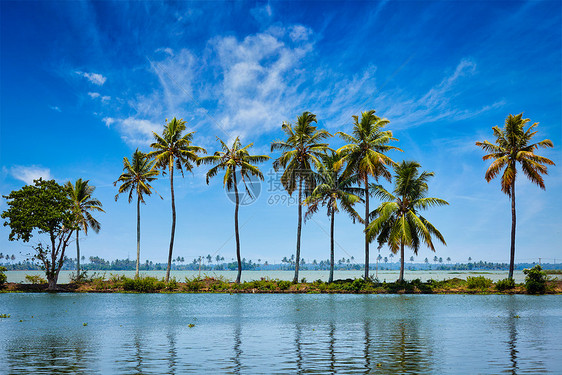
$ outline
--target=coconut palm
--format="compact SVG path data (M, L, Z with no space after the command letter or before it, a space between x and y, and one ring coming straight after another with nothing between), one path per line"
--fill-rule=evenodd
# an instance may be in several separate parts
M515 203L515 184L517 172L517 163L519 163L523 172L530 180L544 190L545 184L541 174L547 174L547 165L555 165L552 160L535 154L534 151L540 147L544 148L553 147L552 141L548 139L543 140L537 143L530 143L532 138L536 135L538 123L534 123L525 131L524 126L531 120L522 118L523 112L515 116L509 114L502 130L498 125L492 128L496 139L494 145L487 140L475 144L490 154L483 156L483 160L494 160L485 173L487 183L498 176L503 169L501 180L501 190L511 198L512 223L511 234L510 265L508 278L513 279L515 251L516 214Z
M404 280L404 246L410 247L416 256L421 243L425 243L431 250L435 251L432 239L432 235L446 245L443 235L426 219L419 215L419 211L435 206L449 205L446 201L436 198L426 197L428 188L427 180L434 175L431 171L419 173L420 163L409 161L404 161L395 167L395 187L392 194L379 185L373 185L374 195L382 199L383 203L370 214L373 219L367 229L367 237L370 242L376 238L380 248L386 243L392 252L396 253L400 250L401 264L399 282Z
M393 136L392 131L382 129L389 124L389 120L376 116L374 110L362 112L361 119L357 116L353 116L354 122L353 129L351 135L341 132L335 133L348 143L336 151L343 155L342 162L346 162L347 166L344 174L349 175L357 174L365 189L365 233L369 222L369 177L374 177L377 182L379 177L383 177L390 181L392 177L387 167L395 165L394 161L383 153L393 150L403 151L396 147L387 144L392 141L397 141ZM365 234L365 279L369 278L369 242Z
M361 200L359 196L363 190L355 187L354 186L357 181L357 176L344 177L342 173L342 168L337 166L341 156L335 153L323 155L316 175L317 185L311 194L304 200L303 204L307 205L308 209L304 219L306 220L318 211L319 205L327 207L327 213L330 218L330 266L329 283L333 282L334 264L334 231L335 213L340 211L340 208L351 216L354 221L361 219L353 207L353 205Z
M234 216L237 260L238 264L238 271L236 283L240 283L242 267L239 233L238 214L240 203L240 194L238 188L238 184L242 184L244 191L252 200L255 199L252 192L248 186L251 181L252 176L264 180L262 172L253 164L264 162L271 157L264 155L251 155L248 151L253 145L253 143L243 147L238 137L234 141L231 147L217 137L221 145L221 151L217 151L211 156L202 157L197 160L197 165L204 164L212 165L206 175L206 181L208 185L211 178L217 175L219 171L224 170L225 172L223 182L228 191L234 191L235 199L235 212ZM207 258L211 259L210 254Z
M207 153L204 148L192 145L193 136L195 132L189 132L184 135L182 134L186 129L186 122L182 119L176 119L175 117L170 121L166 120L164 130L162 135L153 132L155 142L150 145L154 150L148 153L148 157L156 159L156 167L163 169L163 173L169 173L170 179L172 214L172 225L167 268L165 281L168 282L171 268L174 241L176 221L175 199L174 192L174 170L177 169L184 175L184 170L191 171L193 167L192 163L198 159L200 153Z
M312 123L317 123L316 115L306 111L298 117L295 125L286 122L282 124L282 129L287 136L287 140L282 140L274 141L271 146L271 151L281 151L282 155L274 161L273 166L276 172L283 167L284 171L281 178L281 183L290 195L297 189L298 182L298 218L296 252L296 260L300 259L300 247L302 223L302 208L303 194L308 195L315 187L314 179L312 178L313 166L319 165L321 156L326 150L331 150L327 144L321 141L333 136L325 130L319 130ZM295 267L294 283L298 282L299 263L297 260Z
M155 161L149 159L147 155L137 149L133 154L131 161L126 157L123 158L123 173L119 176L118 180L114 182L114 187L121 181L115 200L117 201L119 194L128 192L128 202L132 203L133 195L135 192L137 196L137 249L136 270L135 277L139 278L140 258L140 204L145 203L144 196L150 196L154 189L149 183L157 179L159 172L155 167Z
M76 220L78 225L76 231L77 266L77 280L81 278L80 261L79 232L82 230L86 236L90 227L94 232L98 233L101 227L100 223L92 216L91 212L105 212L102 208L102 203L97 199L92 197L95 190L94 186L89 185L89 180L82 180L80 177L73 185L70 181L66 182L65 187L67 188L69 196L73 203L73 209L76 215Z

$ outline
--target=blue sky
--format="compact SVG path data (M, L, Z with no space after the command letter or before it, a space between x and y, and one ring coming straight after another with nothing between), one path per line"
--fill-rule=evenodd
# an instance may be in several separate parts
M546 177L546 192L520 177L517 186L518 227L516 261L562 258L562 171L562 76L562 7L559 1L403 2L176 2L1 2L1 7L1 97L0 190L3 195L41 176L63 182L80 178L89 179L107 212L98 216L103 228L99 234L92 233L80 243L83 255L110 258L135 258L136 212L124 196L115 203L113 183L121 173L123 156L130 156L137 147L148 152L152 131L161 132L165 118L182 117L196 133L194 142L212 152L217 148L216 135L227 141L239 135L245 143L254 142L255 153L269 153L269 143L282 137L280 126L306 110L317 114L319 126L333 132L351 130L351 116L372 108L391 121L390 127L404 152L390 154L396 160L416 160L436 174L430 184L430 195L446 199L451 205L424 214L444 233L448 246L437 246L437 256L463 262L468 258L507 262L511 220L509 198L500 192L498 180L487 184L483 176L487 166L474 142L492 138L491 126L501 125L508 114L522 113L540 126L537 139L551 138L556 148L540 152L557 163ZM178 213L175 254L190 260L199 255L214 254L234 259L233 219L234 207L223 191L220 178L205 184L203 167L175 181ZM258 202L240 209L242 255L247 258L276 261L295 252L297 206L267 203L283 192L269 191L266 179ZM142 209L142 260L166 260L171 220L169 182L166 176L154 184L162 199L152 195ZM308 260L329 258L329 224L322 210L304 226L302 256ZM336 217L336 257L363 259L362 228L343 214ZM21 257L30 251L29 245L8 242L8 228L0 228L0 251ZM423 248L416 260L436 255ZM260 167L267 174L272 164L267 162ZM331 143L336 148L343 143L334 137Z

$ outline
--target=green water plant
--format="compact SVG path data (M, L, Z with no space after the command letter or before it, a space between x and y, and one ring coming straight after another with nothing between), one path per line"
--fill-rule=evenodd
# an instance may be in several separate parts
M492 284L492 280L483 276L477 276L473 277L469 276L467 278L467 288L470 289L477 289L484 290L489 288Z
M502 291L509 290L515 288L515 283L513 279L511 278L506 278L501 280L500 280L495 283L495 287L498 291Z

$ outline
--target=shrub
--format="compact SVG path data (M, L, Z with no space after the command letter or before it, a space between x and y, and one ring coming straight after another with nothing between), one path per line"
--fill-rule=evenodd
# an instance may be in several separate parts
M529 294L544 294L546 291L546 273L542 269L541 265L536 265L530 269L524 269L523 271L526 276L525 281L526 289Z
M189 279L188 277L185 278L186 286L186 290L189 291L197 291L201 290L204 286L204 282L198 277L194 277L193 279Z
M280 280L277 284L280 290L285 290L289 289L292 283L290 281Z
M467 277L467 287L470 289L481 289L481 290L489 288L492 284L492 280L483 276L469 277L471 276Z
M7 278L7 277L4 273L7 269L7 268L2 266L1 268L0 266L0 286L1 286L6 282Z
M500 281L496 282L495 287L498 291L503 291L507 290L512 289L515 287L515 283L513 279L507 278L506 279L498 280Z
M178 289L178 283L175 277L172 277L166 285L165 289L166 288L168 290L174 290Z
M153 292L157 290L165 288L165 284L163 281L159 281L157 278L146 276L147 277L131 278L123 277L123 286L124 290L130 291L145 292Z
M42 277L38 275L25 275L25 280L32 284L36 285L39 284L43 284L47 283L47 280Z

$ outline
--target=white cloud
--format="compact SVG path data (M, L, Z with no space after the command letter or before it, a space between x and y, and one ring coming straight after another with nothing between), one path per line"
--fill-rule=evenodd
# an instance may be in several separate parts
M101 86L106 82L107 78L100 74L96 73L91 73L79 71L74 72L83 77L87 78L90 82L99 86Z
M99 98L100 96L100 94L96 92L88 92L88 94L92 99Z
M291 30L289 34L291 40L296 41L301 41L308 40L308 39L312 32L312 30L301 25L298 25L291 27Z
M111 100L111 97L109 96L102 96L101 98L102 102L107 102Z
M115 123L116 120L114 118L108 117L103 118L102 120L105 124L108 128L109 127L114 123Z
M35 179L43 178L45 180L49 180L53 178L50 172L50 169L34 165L28 166L23 166L15 165L10 168L10 173L13 177L26 183L27 184L32 184Z
M163 124L143 119L138 119L133 117L129 117L124 119L104 118L104 122L109 126L115 124L123 140L132 147L145 146L149 145L153 140L153 132L160 133L163 128Z
M62 112L60 108L57 106L49 106L49 108L53 110L58 112Z

